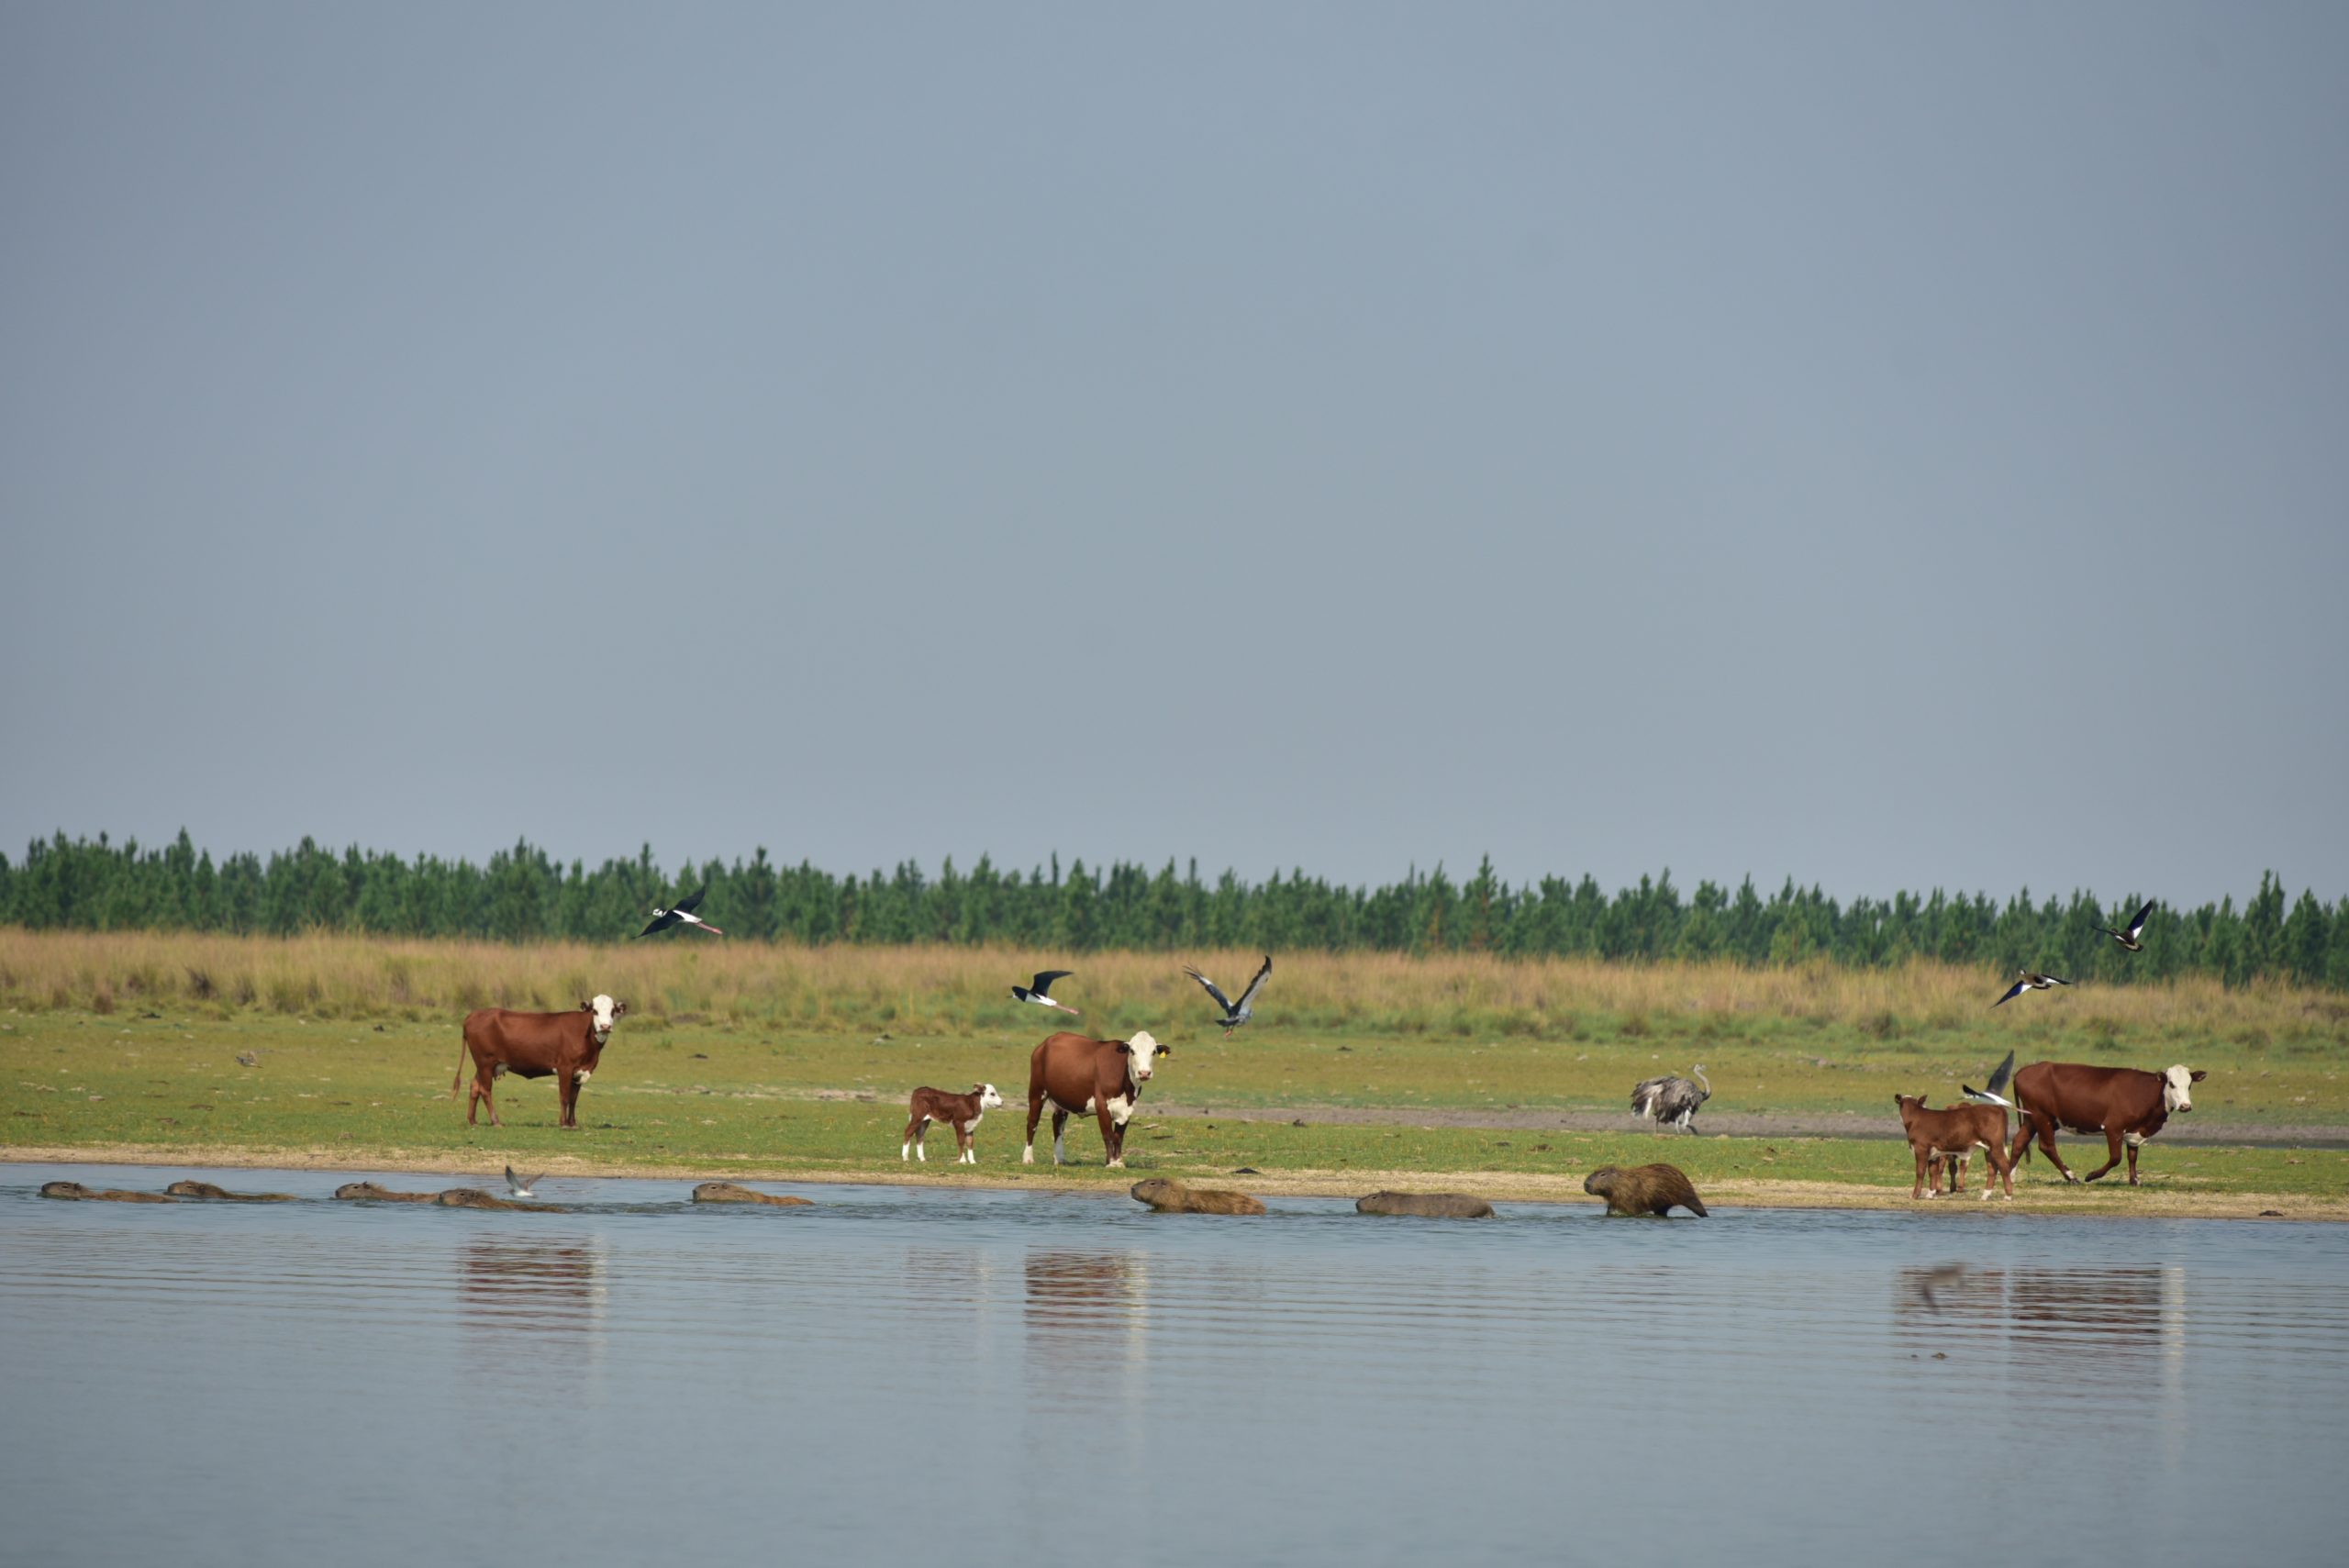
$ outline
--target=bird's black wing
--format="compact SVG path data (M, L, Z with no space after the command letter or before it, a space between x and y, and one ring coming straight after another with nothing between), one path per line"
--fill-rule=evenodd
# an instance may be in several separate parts
M2132 940L2140 938L2143 930L2154 906L2154 901L2148 900L2138 911L2128 926L2128 934Z
M1029 987L1034 995L1048 995L1051 985L1059 979L1070 976L1074 972L1058 971L1048 971L1036 973Z
M1987 1092L1995 1095L2003 1095L2014 1064L2015 1053L2010 1050L1986 1084Z
M1203 986L1208 993L1228 1016L1235 1010L1232 1005L1216 984L1196 969L1186 966L1184 972Z
M672 907L675 910L689 913L696 912L707 890L706 886L686 897L681 899Z
M669 912L663 912L653 919L637 935L640 938L648 936L676 923L675 914Z
M2022 993L2028 986L2026 982L2020 980L1993 1004L1994 1007L2004 1004Z
M1244 992L1235 1010L1245 1009L1252 1006L1253 1000L1264 984L1272 970L1272 961L1267 953L1264 959L1262 966Z

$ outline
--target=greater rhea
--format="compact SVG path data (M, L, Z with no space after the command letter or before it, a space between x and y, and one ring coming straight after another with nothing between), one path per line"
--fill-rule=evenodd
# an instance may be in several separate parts
M1252 1015L1252 1003L1266 982L1272 970L1272 962L1268 954L1264 957L1262 966L1236 1004L1229 999L1216 984L1195 968L1185 966L1184 972L1202 986L1225 1013L1220 1023L1228 1039L1233 1030L1249 1021Z
M2123 930L2098 926L2096 929L2113 938L2122 949L2132 952L2141 951L2143 948L2142 934L2154 906L2154 901L2148 900L2140 908Z
M652 909L653 918L638 935L644 937L680 924L713 934L723 935L723 930L707 922L696 913L707 892L707 886L687 897L679 899L674 906L665 908L656 905Z
M1032 1003L1069 1012L1074 1016L1081 1016L1080 1011L1052 997L1049 994L1051 985L1060 979L1069 977L1074 972L1047 971L1036 973L1028 986L1013 985L1010 993L1019 1001Z
M1992 1006L2001 1006L2028 990L2051 988L2057 985L2069 985L2073 982L2059 977L2025 971L2018 971L2019 979Z
M1692 1119L1698 1107L1710 1097L1709 1083L1700 1063L1692 1067L1696 1081L1674 1075L1665 1075L1640 1082L1631 1093L1631 1108L1635 1114L1650 1118L1661 1125L1673 1125L1693 1133Z
M2013 1108L2013 1102L2005 1097L2004 1092L2014 1067L2015 1053L2010 1050L1980 1091L1962 1084L1963 1097L1968 1101Z

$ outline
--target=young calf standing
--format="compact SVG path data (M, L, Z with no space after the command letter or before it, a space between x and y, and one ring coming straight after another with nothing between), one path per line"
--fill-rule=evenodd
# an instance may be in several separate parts
M2011 1201L2013 1159L2007 1147L2008 1122L2004 1106L1967 1104L1943 1109L1927 1109L1921 1096L1895 1095L1915 1162L1916 1175L1911 1199L1924 1198L1929 1163L1938 1155L1947 1159L1954 1180L1953 1194L1962 1190L1961 1158L1978 1147L1987 1150L1994 1170L1985 1181L1982 1198L1988 1199L2003 1178L2006 1195ZM1940 1195L1937 1181L1932 1196Z
M975 1163L974 1131L985 1109L1003 1106L1004 1100L992 1084L980 1084L969 1094L955 1095L927 1086L917 1088L911 1095L909 1120L904 1132L901 1161L911 1151L926 1163L925 1140L928 1125L934 1120L952 1126L958 1141L958 1162Z

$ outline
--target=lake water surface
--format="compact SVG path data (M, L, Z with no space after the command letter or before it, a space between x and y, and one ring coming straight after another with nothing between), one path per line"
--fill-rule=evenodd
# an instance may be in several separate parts
M1895 1213L1717 1209L1710 1220L1606 1221L1588 1207L1510 1207L1486 1223L1372 1219L1334 1200L1279 1200L1261 1220L1156 1216L1119 1196L772 1184L818 1200L805 1210L692 1207L687 1182L550 1181L540 1197L584 1207L562 1215L325 1202L351 1174L0 1165L0 1559L27 1564L570 1562L2341 1562L2349 1548L2349 1227L2062 1218L1968 1201ZM273 1206L72 1204L38 1199L43 1180L157 1189L182 1174L321 1200ZM385 1185L431 1191L450 1178L378 1174Z

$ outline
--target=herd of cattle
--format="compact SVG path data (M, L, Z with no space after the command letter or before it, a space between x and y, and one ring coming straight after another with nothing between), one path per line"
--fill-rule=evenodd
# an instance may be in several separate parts
M1967 1103L1934 1110L1917 1095L1894 1096L1916 1165L1912 1198L1941 1195L1945 1166L1951 1193L1963 1192L1966 1165L1976 1149L1987 1151L1993 1169L1983 1184L1984 1199L2001 1187L2011 1200L2013 1172L2035 1141L2067 1182L2095 1182L2127 1159L2130 1185L2137 1184L2137 1150L2175 1114L2192 1110L2191 1085L2206 1073L2176 1064L2163 1073L2040 1061L2025 1067L2013 1078L2012 1095L2020 1124L2010 1139L2005 1105ZM493 1088L502 1075L557 1079L560 1127L575 1129L579 1091L595 1071L626 1004L600 994L565 1012L476 1011L467 1016L452 1095L462 1085L465 1056L474 1063L467 1124L486 1106L492 1126L499 1125ZM1046 1109L1052 1114L1053 1163L1066 1162L1064 1127L1073 1114L1096 1117L1109 1169L1122 1169L1124 1133L1159 1058L1172 1053L1145 1029L1124 1040L1098 1040L1066 1031L1052 1033L1031 1051L1023 1163L1033 1163L1036 1129ZM922 1086L912 1093L900 1157L927 1159L924 1139L932 1122L954 1131L958 1162L976 1164L974 1133L985 1112L1006 1103L993 1084L980 1084L965 1094ZM2056 1131L2103 1134L2109 1146L2106 1163L2080 1178L2060 1158Z

